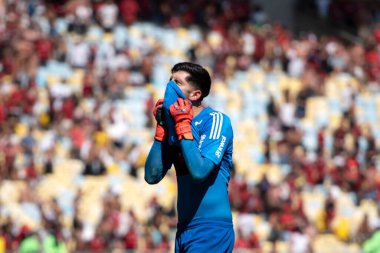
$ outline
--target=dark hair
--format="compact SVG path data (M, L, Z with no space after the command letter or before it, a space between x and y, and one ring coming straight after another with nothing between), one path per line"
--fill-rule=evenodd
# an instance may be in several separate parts
M209 74L207 70L200 65L194 63L188 62L182 62L174 65L171 71L172 74L179 71L184 71L190 74L186 79L187 82L201 90L202 93L201 100L209 94L211 86L211 79Z

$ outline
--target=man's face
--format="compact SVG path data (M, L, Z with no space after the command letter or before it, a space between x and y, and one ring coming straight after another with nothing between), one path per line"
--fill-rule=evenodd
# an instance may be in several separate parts
M188 82L187 83L186 79L190 74L184 71L176 71L178 72L174 72L171 77L170 80L174 81L181 90L187 99L189 99L192 101L198 100L200 96L200 91L201 90L197 89Z

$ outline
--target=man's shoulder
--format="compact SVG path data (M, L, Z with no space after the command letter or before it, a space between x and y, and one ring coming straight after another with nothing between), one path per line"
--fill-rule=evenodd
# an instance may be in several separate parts
M224 113L220 111L218 111L210 107L208 107L204 109L204 113L202 115L201 119L208 121L209 120L216 120L218 117L220 121L222 119L230 124L230 118Z
M202 130L203 131L210 131L215 134L214 138L215 138L219 135L221 131L232 131L232 127L230 119L227 115L219 111L213 109L209 107L207 107L200 117L197 118L194 122L195 126Z

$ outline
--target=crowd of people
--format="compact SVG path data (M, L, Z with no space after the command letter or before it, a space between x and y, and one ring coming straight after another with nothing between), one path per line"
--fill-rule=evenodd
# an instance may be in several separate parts
M258 89L256 98L263 94L265 103L262 110L264 129L258 136L263 148L255 162L262 164L274 164L282 167L282 182L274 183L266 174L257 182L248 181L239 171L241 160L236 159L229 190L230 202L236 217L236 249L255 249L260 253L266 241L270 242L275 253L277 243L286 241L291 252L312 252L313 240L320 233L330 233L347 243L361 243L380 226L380 216L365 217L354 235L336 229L334 221L338 216L336 191L350 194L356 207L364 200L380 203L380 178L379 135L375 127L380 118L375 109L369 120L363 120L360 101L362 95L375 100L380 106L380 27L373 16L366 32L358 32L359 41L347 42L335 37L318 37L311 33L295 36L280 24L271 24L262 9L252 1L147 1L125 0L17 1L7 0L0 7L0 189L22 183L16 203L9 204L6 196L0 195L0 252L30 252L36 250L67 252L165 252L170 251L177 221L175 207L165 208L157 197L150 198L146 204L148 215L143 223L137 218L136 209L124 208L119 192L110 190L101 196L100 215L96 223L89 227L79 209L83 203L84 193L78 188L68 205L58 201L60 196L48 199L41 198L36 190L64 159L74 159L83 162L83 169L77 177L84 181L87 177L105 177L117 171L139 181L139 174L153 136L152 107L167 81L164 61L194 61L210 69L215 83L221 83L226 89L238 87L236 78L240 73L245 79L252 69L259 69L268 83L277 82L280 74L300 83L300 88L274 89L249 84L249 90ZM309 144L303 123L310 109L310 99L319 97L328 98L332 95L329 82L334 77L349 79L337 95L339 122L335 127L324 117L313 129L314 144ZM335 190L326 190L322 212L316 223L311 221L305 209L303 193L329 185ZM253 101L245 101L231 118L237 136L235 146L239 145L238 125L252 108L261 106ZM164 27L167 34L180 30L194 40L184 42L178 38L167 36L165 42L143 32L150 27L152 32ZM37 227L12 219L11 204L17 204L35 220ZM267 235L263 237L256 230L250 215L260 216L267 225ZM217 90L211 92L210 97L217 100L219 94ZM228 102L219 108L229 114ZM198 33L192 37L194 26L199 27ZM339 1L331 1L334 7ZM250 170L256 170L253 162Z

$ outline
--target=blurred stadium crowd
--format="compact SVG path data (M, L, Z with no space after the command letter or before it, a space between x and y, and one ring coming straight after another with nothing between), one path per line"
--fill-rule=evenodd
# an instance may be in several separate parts
M154 122L151 111L155 101L162 96L173 64L182 61L194 61L208 68L213 75L213 86L207 104L228 114L231 118L235 134L234 168L229 189L236 233L236 252L285 252L298 253L361 252L362 248L379 247L370 242L364 243L380 226L380 43L379 11L363 3L372 1L326 1L333 6L331 18L359 20L357 41L347 42L335 37L304 33L296 37L282 25L270 22L264 11L252 1L186 1L88 0L52 1L32 0L28 1L2 0L0 6L0 252L167 252L171 250L177 221L175 211L176 179L173 170L158 186L147 185L143 179L143 166L153 138ZM360 11L351 13L353 5Z

